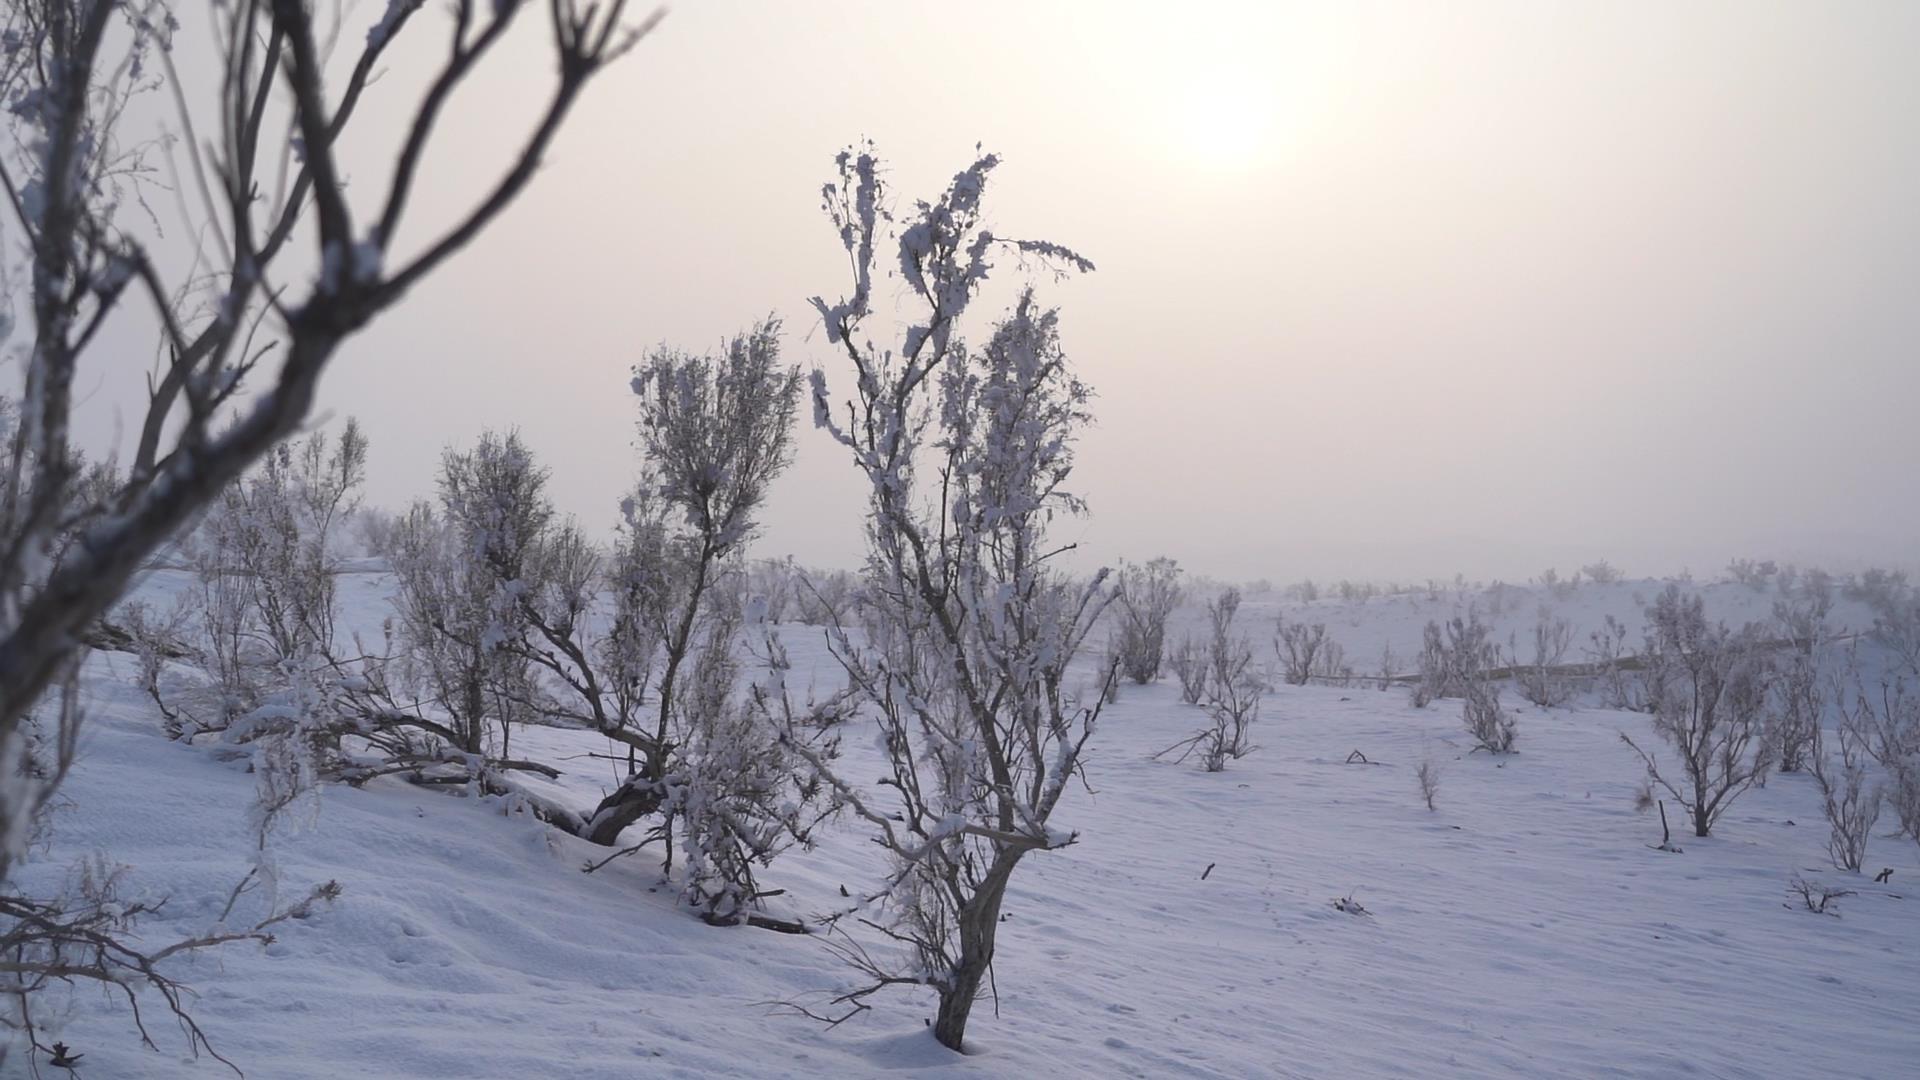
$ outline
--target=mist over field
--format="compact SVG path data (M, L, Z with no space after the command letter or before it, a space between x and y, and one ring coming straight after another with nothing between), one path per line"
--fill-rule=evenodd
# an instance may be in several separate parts
M1898 3L985 3L628 1L0 0L0 796L0 1076L50 1077L1266 1077L1897 1077L1914 1069L1920 977L1920 423L1920 7Z

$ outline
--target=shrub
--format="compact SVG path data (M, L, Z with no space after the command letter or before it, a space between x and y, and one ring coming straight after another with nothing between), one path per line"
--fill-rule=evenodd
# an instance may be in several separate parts
M1122 562L1116 596L1120 625L1115 652L1122 674L1137 684L1144 685L1155 681L1160 675L1166 647L1166 634L1168 619L1181 602L1183 592L1178 581L1180 570L1175 560L1161 556L1143 565Z
M1649 779L1667 790L1691 815L1696 836L1703 837L1738 796L1764 777L1771 764L1770 752L1762 736L1770 671L1760 647L1763 635L1753 625L1734 633L1721 624L1708 624L1700 595L1683 598L1678 586L1670 584L1647 612L1649 627L1644 655L1654 730L1679 755L1680 774L1671 778L1660 772L1656 758L1623 732L1620 737L1642 758Z

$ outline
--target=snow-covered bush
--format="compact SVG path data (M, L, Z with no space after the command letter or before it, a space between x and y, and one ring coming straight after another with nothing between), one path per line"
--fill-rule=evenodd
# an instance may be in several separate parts
M1017 864L1030 852L1059 849L1076 838L1049 820L1074 779L1103 703L1098 688L1089 699L1075 695L1068 671L1111 597L1104 571L1080 585L1052 566L1049 522L1084 508L1066 486L1091 392L1074 374L1060 342L1058 315L1025 291L977 348L960 341L961 320L997 255L1085 272L1092 264L1051 242L1002 239L985 228L981 200L997 158L986 155L958 174L939 197L896 213L887 196L884 171L868 146L843 151L824 202L853 267L852 293L837 303L815 298L829 343L841 349L854 374L852 399L836 406L823 372L814 374L815 419L854 459L870 486L867 640L857 644L842 630L828 632L851 682L881 726L888 763L880 794L862 794L822 765L822 771L892 856L892 870L861 916L911 952L895 962L850 945L847 955L868 981L837 1000L857 1012L870 994L890 985L927 985L939 995L932 1031L942 1044L957 1051L994 957L1004 896ZM914 312L896 341L870 331L876 248L884 244Z
M1115 606L1120 622L1115 649L1121 672L1138 685L1154 682L1161 673L1166 646L1167 621L1183 599L1178 564L1170 558L1160 557L1143 564L1121 563Z
M1646 685L1655 732L1678 754L1680 771L1676 776L1661 773L1656 757L1623 732L1620 737L1641 756L1649 779L1669 792L1691 815L1696 836L1703 837L1738 796L1763 778L1773 762L1763 733L1771 671L1761 646L1764 635L1753 625L1736 632L1707 621L1700 595L1684 596L1678 586L1670 583L1646 613L1649 627L1644 654Z

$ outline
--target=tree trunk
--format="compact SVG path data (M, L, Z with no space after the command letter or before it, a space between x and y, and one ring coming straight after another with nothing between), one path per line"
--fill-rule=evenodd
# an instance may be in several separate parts
M960 1053L970 1012L991 966L1001 908L1009 877L1023 850L1002 850L997 855L993 866L969 902L959 913L958 930L960 941L959 957L947 986L941 989L934 1031L939 1043Z
M657 811L661 801L659 783L644 775L636 775L607 796L586 820L581 834L582 838L601 846L614 846L622 832L636 821Z

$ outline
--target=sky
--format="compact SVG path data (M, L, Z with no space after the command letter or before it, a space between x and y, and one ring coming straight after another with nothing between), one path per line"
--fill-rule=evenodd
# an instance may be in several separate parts
M860 137L875 140L901 198L931 197L983 147L1004 157L987 196L995 230L1073 246L1100 267L1081 279L1039 282L1080 374L1098 393L1073 482L1092 512L1064 529L1090 563L1171 555L1191 571L1227 579L1524 577L1606 558L1633 574L1714 573L1737 555L1836 567L1920 564L1920 64L1920 5L1909 3L1013 3L685 2L632 54L588 89L530 190L498 225L340 353L320 399L324 418L358 417L373 441L369 501L395 508L430 492L440 450L513 426L549 465L556 502L591 528L609 527L638 468L629 370L655 345L705 349L771 312L784 319L786 358L846 382L805 299L847 291L845 258L818 202L837 150ZM423 173L416 237L453 218L494 177L546 91L551 69L539 7L448 112ZM757 553L850 567L860 558L861 480L802 410L796 462L775 488ZM446 15L430 4L340 151L356 194L378 191ZM125 438L140 400L137 380L115 370L91 386L83 419L97 444ZM371 0L346 14L349 29L379 16Z

